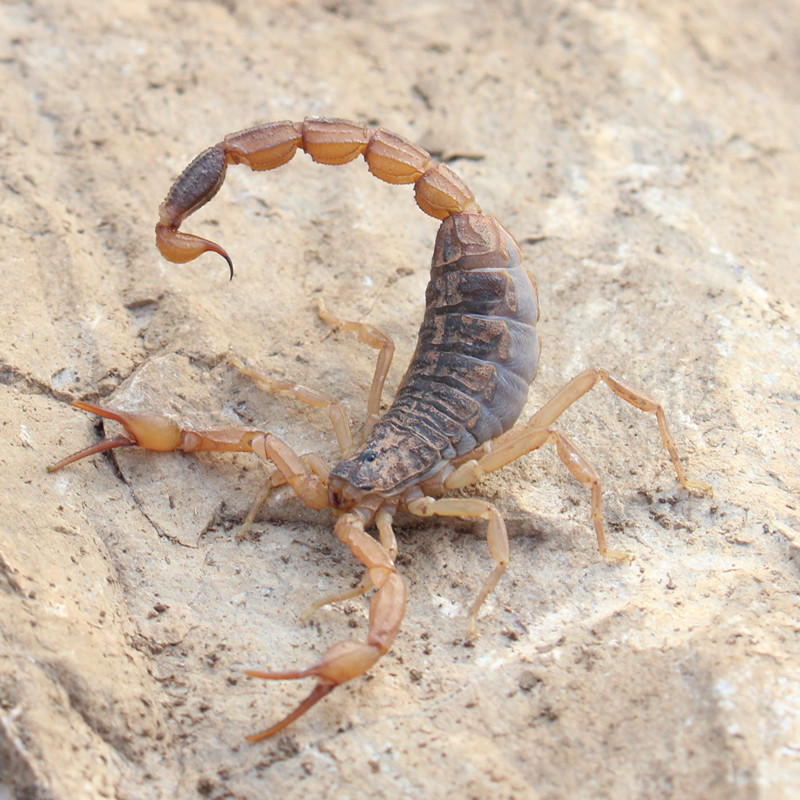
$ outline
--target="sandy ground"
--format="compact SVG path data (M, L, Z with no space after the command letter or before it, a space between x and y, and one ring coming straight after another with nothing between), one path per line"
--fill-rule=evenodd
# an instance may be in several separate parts
M800 782L800 474L798 453L800 93L800 10L793 2L469 2L116 2L50 0L0 4L0 234L2 238L0 616L0 798L427 798L790 798ZM48 475L47 464L99 437L96 421L65 404L75 397L156 408L197 424L254 423L332 461L337 451L325 414L260 392L225 364L228 356L341 396L354 421L361 419L375 355L347 334L333 333L315 317L317 296L339 313L381 325L398 343L388 391L393 392L413 348L437 223L416 210L410 191L375 181L361 162L339 168L319 167L304 155L270 175L233 169L217 199L185 227L227 245L238 268L232 283L217 256L182 266L166 264L152 245L156 209L172 180L195 153L251 122L315 115L343 116L398 131L447 160L518 239L540 286L544 359L528 405L531 412L572 376L591 364L609 368L662 399L690 473L713 484L714 496L689 494L678 486L651 419L597 388L559 423L588 452L602 474L611 546L631 554L631 563L604 564L593 541L587 495L548 449L522 459L473 489L502 508L512 539L512 565L480 616L478 641L465 646L466 610L490 567L480 525L398 519L399 567L411 590L407 618L394 647L369 676L341 689L275 740L249 746L242 738L284 715L310 687L249 681L242 669L304 665L335 640L363 635L367 604L359 599L323 610L304 628L297 618L310 599L355 582L359 567L334 538L329 514L310 512L285 493L264 509L250 538L238 545L232 535L266 474L254 459L117 452Z

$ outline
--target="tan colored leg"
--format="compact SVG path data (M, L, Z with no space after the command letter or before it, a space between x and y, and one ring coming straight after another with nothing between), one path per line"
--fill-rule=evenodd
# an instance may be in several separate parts
M343 331L356 331L361 342L379 351L372 383L368 397L367 416L364 432L365 436L379 419L383 387L392 361L395 347L392 339L378 328L370 324L346 320L330 312L326 308L322 299L318 297L318 312L321 319L331 325Z
M681 485L688 490L711 492L711 487L706 483L688 478L677 451L675 441L670 431L661 405L649 395L634 388L602 369L590 368L574 378L522 426L518 426L478 449L479 459L463 463L445 482L445 488L460 488L478 480L481 475L495 470L524 454L543 445L551 425L567 408L579 399L601 380L607 384L617 396L639 409L655 415L663 444L667 450ZM570 446L579 454L574 444ZM557 434L569 442L563 434Z
M674 439L668 427L662 407L654 398L634 388L600 368L591 368L579 374L524 424L507 432L478 450L480 457L463 463L444 480L444 489L462 488L477 481L483 475L498 469L523 455L551 442L556 445L560 458L576 479L592 490L591 513L601 555L606 559L626 559L627 555L607 549L600 480L597 471L576 445L564 434L549 426L568 408L601 380L619 397L638 408L656 416L662 441L668 452L680 482L687 490L711 492L709 484L688 478L679 457Z
M365 572L356 586L351 587L331 593L320 598L308 606L300 617L301 624L306 624L311 617L321 608L334 603L351 599L362 596L374 587L369 576L369 572Z
M387 512L384 508L380 508L375 516L375 521L379 534L380 541L382 545L388 552L393 562L395 561L398 553L398 546L392 525L393 515Z
M340 403L329 394L283 379L273 378L261 374L245 366L238 358L233 357L228 360L231 365L235 367L244 375L271 393L280 391L288 393L296 400L310 406L320 408L326 408L341 452L345 454L353 450L353 439L348 417Z
M234 536L236 542L241 543L247 536L252 526L259 511L269 498L274 487L281 484L272 482L276 476L281 479L280 483L286 483L280 474L276 469L267 481L263 490L255 499L252 503L245 518L242 522L236 529Z
M607 549L600 478L595 468L574 443L563 433L554 429L530 429L526 426L502 436L497 441L502 443L479 459L465 462L444 481L444 488L450 489L462 488L475 482L485 474L496 470L525 454L548 443L555 444L560 458L575 478L591 491L591 514L600 553L607 560L628 560L627 554Z
M379 419L382 393L394 352L394 344L391 338L376 327L370 324L346 320L328 311L321 297L318 301L318 312L321 319L331 325L345 331L355 331L362 342L379 351L367 406L367 418L364 430L365 435ZM353 449L353 438L348 417L338 400L327 393L282 379L267 377L245 366L239 359L234 357L230 359L230 363L246 376L270 392L284 391L288 393L296 400L311 406L327 409L341 451L344 455Z
M489 594L496 586L506 569L509 559L509 546L505 523L497 510L490 504L482 500L470 498L439 498L423 497L408 503L407 507L410 512L419 516L429 517L434 515L443 516L473 517L486 519L488 523L486 533L488 547L490 555L495 565L470 608L468 616L468 635L472 637L475 633L477 615L481 606Z
M620 398L639 409L656 416L662 443L668 452L680 483L685 489L706 492L710 492L711 488L707 483L688 478L679 456L674 438L670 432L662 406L651 396L635 388L601 368L590 368L576 376L536 413L526 423L526 428L537 429L548 428L564 411L592 388L601 380ZM514 433L511 431L499 439Z

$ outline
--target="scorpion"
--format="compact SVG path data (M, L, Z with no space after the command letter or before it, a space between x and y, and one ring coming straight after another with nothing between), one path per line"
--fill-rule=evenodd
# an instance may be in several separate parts
M413 357L390 408L381 416L381 396L395 347L390 337L371 324L343 319L320 307L322 320L343 330L356 332L362 342L379 351L369 395L363 441L355 445L348 417L332 395L284 380L267 378L244 370L271 390L285 390L299 402L327 409L343 458L331 469L315 454L300 456L272 432L235 426L200 429L185 427L162 415L135 413L76 400L73 406L122 424L125 434L106 438L50 466L51 472L90 455L121 446L136 446L150 450L251 452L275 466L267 488L288 484L298 498L313 509L332 508L335 534L365 568L358 585L315 602L305 616L334 601L363 595L372 589L366 641L339 641L311 666L283 671L247 671L248 676L272 680L317 679L313 690L291 713L269 728L246 738L256 742L283 730L338 686L366 673L390 648L405 614L407 591L394 565L398 550L392 522L401 509L414 515L485 519L486 538L493 567L468 611L469 636L474 635L479 608L504 574L510 557L506 525L493 504L473 497L443 497L447 490L461 489L529 452L551 442L571 474L591 492L591 517L600 553L606 561L627 557L607 548L600 477L585 455L554 423L565 410L600 381L624 401L655 416L660 434L681 485L687 490L710 491L710 486L687 477L660 403L600 367L583 370L527 421L515 427L538 367L541 343L535 328L539 315L537 288L514 238L491 214L483 214L469 188L446 164L434 160L430 153L397 134L340 119L306 118L303 122L277 121L234 132L196 157L175 181L159 209L155 241L164 258L182 264L210 251L225 258L233 278L233 260L219 244L179 230L186 218L213 198L223 184L228 164L244 164L257 172L275 168L291 160L299 147L321 164L341 165L362 154L372 175L390 184L413 184L417 206L441 222L435 241L424 315ZM377 538L366 531L374 522Z

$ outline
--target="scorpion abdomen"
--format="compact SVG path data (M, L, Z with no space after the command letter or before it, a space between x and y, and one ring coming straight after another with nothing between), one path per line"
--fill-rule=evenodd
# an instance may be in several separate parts
M539 341L534 327L538 319L538 302L534 285L521 263L521 251L512 236L491 216L474 213L459 213L444 219L438 231L426 296L426 308L414 355L392 405L361 447L331 471L362 490L392 493L430 476L444 463L511 429L522 411L538 365Z
M515 239L491 216L464 212L445 219L438 230L432 261L431 278L426 293L426 309L414 355L387 417L401 417L429 399L431 405L443 408L462 430L457 440L450 440L458 456L511 428L521 413L538 366L539 343L535 328L538 317L538 303L534 286L526 270L521 265L521 253ZM464 415L465 407L471 407L472 413Z

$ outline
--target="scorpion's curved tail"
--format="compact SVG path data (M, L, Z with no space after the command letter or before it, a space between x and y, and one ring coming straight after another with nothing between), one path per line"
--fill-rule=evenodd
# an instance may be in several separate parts
M381 128L373 129L341 119L307 118L302 122L282 121L256 126L226 136L222 141L199 154L175 181L159 210L159 220L156 226L156 242L159 250L167 260L177 263L187 262L206 252L216 252L226 260L233 276L233 265L228 253L217 243L179 231L180 224L192 213L213 198L223 183L228 164L244 164L256 171L273 169L289 161L300 147L316 162L333 165L344 164L363 154L371 173L380 179L393 184L414 184L416 202L424 212L438 219L444 219L456 213L468 211L480 212L472 193L459 177L445 164L435 162L430 153L400 136Z

